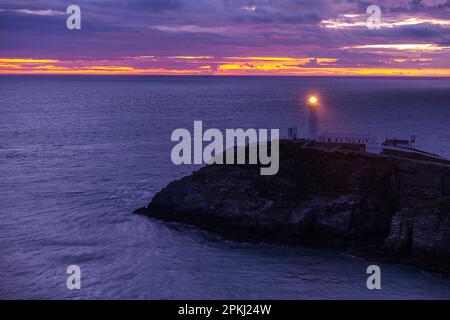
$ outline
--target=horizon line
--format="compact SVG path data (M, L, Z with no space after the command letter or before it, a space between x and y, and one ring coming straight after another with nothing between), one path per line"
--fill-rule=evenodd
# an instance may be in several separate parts
M450 78L450 74L446 75L400 74L308 74L304 75L298 74L202 74L194 73L190 74L186 73L179 74L167 73L141 74L137 73L74 73L52 73L20 72L12 73L0 72L0 76L162 76L185 77L334 77L357 78L431 78Z

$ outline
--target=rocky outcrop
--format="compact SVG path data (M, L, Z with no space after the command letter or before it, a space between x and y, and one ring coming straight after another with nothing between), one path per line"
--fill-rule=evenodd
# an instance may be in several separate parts
M385 242L385 247L389 253L399 257L406 257L420 263L428 269L440 271L445 270L450 272L450 197L443 197L429 202L428 204L414 208L407 207L396 213L392 219L390 233Z
M280 145L280 170L276 176L261 176L258 165L218 165L206 166L189 176L173 182L157 193L147 207L135 211L155 218L191 224L218 233L227 238L249 241L299 244L310 243L330 244L348 247L377 246L389 257L405 257L442 271L450 272L449 264L450 250L449 208L446 196L450 194L450 169L444 166L378 156L372 156L356 153L327 152L304 148L292 142L282 141Z

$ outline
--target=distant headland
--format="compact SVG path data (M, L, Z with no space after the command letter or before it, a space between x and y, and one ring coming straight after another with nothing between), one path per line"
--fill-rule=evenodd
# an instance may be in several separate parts
M412 159L398 154L372 154L345 148L334 148L327 150L310 143L299 143L295 140L280 140L280 168L278 174L273 176L260 176L258 165L215 165L206 166L186 177L172 182L156 194L148 206L134 211L151 217L193 225L217 233L226 238L242 241L263 242L298 245L315 244L336 246L354 251L358 254L417 264L429 270L450 274L450 163L435 161L425 158Z

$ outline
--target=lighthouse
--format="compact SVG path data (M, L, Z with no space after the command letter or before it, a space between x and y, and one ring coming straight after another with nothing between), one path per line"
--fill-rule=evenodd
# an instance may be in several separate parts
M318 100L316 96L309 96L307 106L308 110L308 114L307 133L307 138L310 140L317 140L318 138L319 125L318 112Z

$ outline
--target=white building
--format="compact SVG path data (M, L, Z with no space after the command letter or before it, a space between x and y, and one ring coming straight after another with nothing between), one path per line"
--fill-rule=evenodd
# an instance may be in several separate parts
M313 96L311 96L308 100L307 106L308 112L307 133L307 138L310 140L317 140L319 133L319 128L318 101L317 97Z

